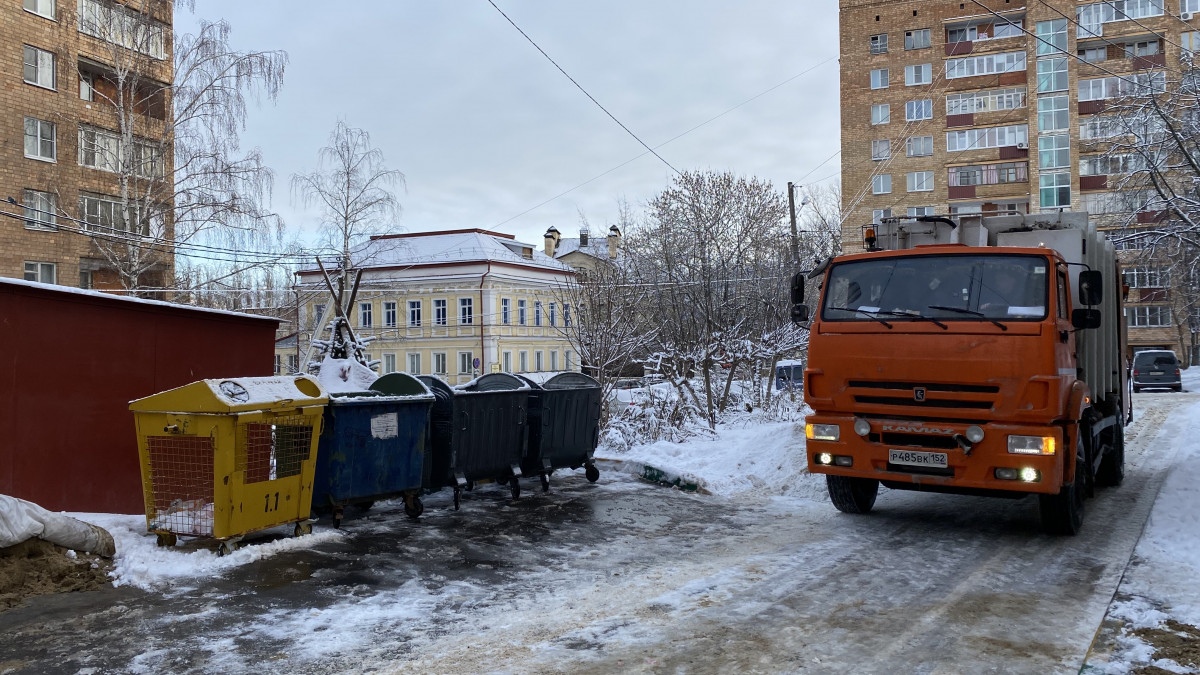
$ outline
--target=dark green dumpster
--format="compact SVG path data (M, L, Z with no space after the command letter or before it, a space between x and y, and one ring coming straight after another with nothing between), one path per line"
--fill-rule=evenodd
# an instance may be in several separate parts
M417 518L424 508L419 496L431 468L429 434L430 413L435 398L420 380L403 373L391 373L378 378L368 391L331 396L324 414L324 427L319 441L312 496L314 509L332 511L334 526L340 525L345 505L353 504L365 509L378 500L404 497L405 511L410 517Z
M522 471L526 476L540 475L543 489L549 490L549 475L556 469L585 467L585 475L590 482L595 482L600 474L593 461L594 450L598 442L601 399L601 388L596 380L582 373L567 372L554 375L540 385L528 378L521 376L530 387L528 449Z
M526 428L529 387L524 381L505 373L494 373L483 376L464 386L452 387L435 376L423 375L418 377L434 395L431 423L433 442L431 475L427 485L431 490L449 486L453 488L455 509L459 507L461 491L481 482L495 481L509 484L513 499L519 499L521 468L527 449Z

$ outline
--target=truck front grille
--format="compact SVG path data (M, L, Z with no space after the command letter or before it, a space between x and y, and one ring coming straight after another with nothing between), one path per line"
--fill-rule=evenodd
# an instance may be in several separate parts
M863 404L925 409L950 409L991 410L995 404L995 399L1000 390L998 385L987 385L931 382L850 380L847 386L856 403ZM918 398L918 391L923 391L922 397Z

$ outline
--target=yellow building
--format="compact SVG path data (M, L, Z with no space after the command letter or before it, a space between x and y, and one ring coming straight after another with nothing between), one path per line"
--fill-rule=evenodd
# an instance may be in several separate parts
M578 370L578 358L566 336L574 315L564 290L576 277L572 269L509 235L478 229L377 236L355 254L363 273L359 291L347 315L358 339L372 338L368 357L377 361L380 374L399 371L415 374L435 374L455 385L491 371L524 372ZM301 295L311 298L300 307L300 353L304 355L317 327L328 326L330 301L320 270L310 269L297 273ZM327 331L320 330L317 339L328 339Z

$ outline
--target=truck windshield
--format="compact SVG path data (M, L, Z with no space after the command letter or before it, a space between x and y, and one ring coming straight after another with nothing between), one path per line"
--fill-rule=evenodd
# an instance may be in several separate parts
M1049 263L1045 258L1032 255L980 254L972 255L956 254L882 258L838 263L831 268L823 299L821 318L827 321L875 321L878 314L884 314L888 320L924 320L931 317L944 320L997 322L1042 320L1047 316Z

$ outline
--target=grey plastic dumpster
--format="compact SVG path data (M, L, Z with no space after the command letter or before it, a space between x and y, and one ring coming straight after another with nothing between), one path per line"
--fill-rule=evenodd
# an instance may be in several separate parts
M540 385L528 378L522 377L530 387L528 450L522 468L524 475L540 475L543 489L549 490L549 475L556 469L585 467L585 473L588 480L595 483L600 474L593 461L593 454L598 441L601 389L596 380L582 373L568 372L554 375Z
M404 496L406 514L416 519L424 510L419 495L429 470L429 420L434 398L423 383L406 373L392 373L375 380L370 391L333 395L325 410L324 428L320 438L313 487L313 508L332 510L334 526L339 526L345 505L354 504L364 509L378 500Z
M455 509L459 507L461 491L472 484L493 480L509 484L513 499L519 499L521 468L527 449L526 428L529 387L525 382L509 374L493 373L482 377L466 385L452 387L435 376L424 375L419 378L435 396L431 425L433 432L432 467L428 487L432 490L447 486L453 487Z

